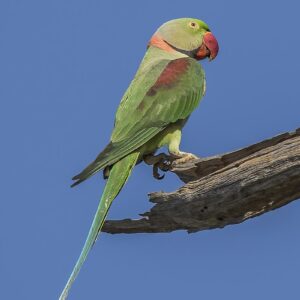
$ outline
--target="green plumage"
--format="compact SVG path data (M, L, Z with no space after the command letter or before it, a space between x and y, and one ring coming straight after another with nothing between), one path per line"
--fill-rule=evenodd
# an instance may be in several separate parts
M189 116L197 106L205 91L205 77L203 69L197 61L184 52L170 49L166 43L168 39L172 42L176 40L176 26L179 30L178 45L188 44L187 48L182 50L190 51L191 41L201 47L203 33L208 31L207 25L201 21L194 19L177 19L164 24L156 33L158 38L162 37L163 47L151 42L134 78L122 99L115 118L115 124L109 145L98 155L96 159L79 174L74 177L75 182L73 186L80 183L104 168L111 167L109 177L83 249L71 275L61 295L60 300L66 299L69 290L81 268L101 229L111 203L118 194L130 175L135 164L143 159L144 155L153 153L162 146L167 145L170 153L178 154L181 135L181 130ZM198 22L198 33L190 26L191 22Z
M60 297L61 300L66 299L69 290L78 273L95 241L100 231L111 203L118 194L123 186L127 180L133 169L139 156L139 152L133 152L118 162L113 166L108 180L104 190L98 207L87 238L79 258L67 283Z
M116 114L115 125L111 138L111 142L101 154L84 170L72 179L79 180L73 184L78 184L102 169L113 164L118 160L146 144L149 146L149 152L145 146L143 155L156 149L151 140L153 138L170 125L180 120L186 119L197 106L204 91L205 82L204 71L196 60L192 59L181 53L169 53L156 47L150 47L147 51L136 75L122 99ZM186 65L186 70L179 77L170 88L163 86L158 88L155 95L151 95L149 92L170 62L183 60Z

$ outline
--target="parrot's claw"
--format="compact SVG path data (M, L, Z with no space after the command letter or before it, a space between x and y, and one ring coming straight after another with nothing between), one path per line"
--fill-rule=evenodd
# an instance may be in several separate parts
M174 166L185 163L192 160L194 160L200 158L191 153L183 152L179 151L181 152L175 153L170 153L170 154L173 158L172 166Z
M162 180L165 176L165 174L161 175L159 173L158 168L159 170L158 164L154 164L153 167L153 177L158 180Z
M145 156L144 157L143 159L145 163L149 165L153 165L153 176L154 178L159 180L163 179L165 175L164 174L162 175L159 174L159 169L165 172L167 172L170 168L173 160L172 157L169 156L164 153L161 153L157 155L150 154Z
M104 168L103 173L103 177L105 180L108 179L110 172L111 168L112 167L108 166Z

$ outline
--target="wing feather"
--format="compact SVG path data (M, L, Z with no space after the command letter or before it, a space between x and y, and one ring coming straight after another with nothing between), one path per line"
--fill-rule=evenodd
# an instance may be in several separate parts
M78 184L102 169L115 163L122 158L145 144L163 130L170 124L182 119L186 119L197 106L204 91L205 79L204 72L200 65L194 59L187 57L183 57L173 60L164 60L160 61L151 67L148 73L141 74L137 73L136 77L125 94L116 115L115 126L112 135L110 144L99 154L95 160L80 173L73 178L76 181L73 186ZM154 75L154 79L148 78ZM138 101L136 97L141 97Z

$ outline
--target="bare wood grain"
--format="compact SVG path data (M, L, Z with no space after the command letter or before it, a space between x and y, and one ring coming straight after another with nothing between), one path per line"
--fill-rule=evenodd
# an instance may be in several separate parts
M131 233L168 232L176 230L187 230L189 233L207 229L220 228L230 224L237 224L249 219L278 208L300 198L300 128L292 132L282 134L242 149L216 156L195 160L172 169L186 184L176 191L170 193L158 192L149 194L150 199L155 205L150 211L142 214L143 218L136 220L129 219L112 221L106 221L102 231L110 233Z

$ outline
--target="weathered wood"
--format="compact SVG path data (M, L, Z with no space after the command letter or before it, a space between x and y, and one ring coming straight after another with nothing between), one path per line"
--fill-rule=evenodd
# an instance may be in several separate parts
M154 207L148 212L140 215L144 218L137 220L128 220L106 221L102 231L110 233L127 233L168 232L176 230L187 230L189 233L207 229L220 228L230 224L236 224L278 208L300 197L300 128L293 132L283 134L239 150L221 155L193 161L176 167L171 170L179 176L187 184L176 191L170 193L158 192L149 194L151 202L155 203Z

